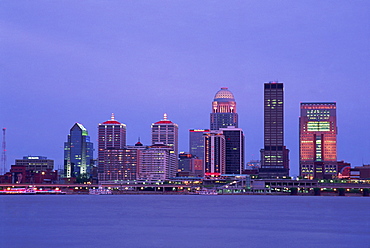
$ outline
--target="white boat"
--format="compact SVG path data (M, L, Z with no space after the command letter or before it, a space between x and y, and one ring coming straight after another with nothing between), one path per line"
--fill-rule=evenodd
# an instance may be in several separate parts
M104 187L99 187L96 189L89 189L89 194L92 195L112 195L112 190L103 188Z
M213 189L203 189L195 192L198 194L201 195L218 195L217 191Z

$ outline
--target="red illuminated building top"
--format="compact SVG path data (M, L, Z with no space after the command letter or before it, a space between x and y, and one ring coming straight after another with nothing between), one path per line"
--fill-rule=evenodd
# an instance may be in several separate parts
M118 125L120 125L123 123L121 123L116 120L115 119L114 113L113 114L112 112L111 119L102 123L102 124L111 125L116 125L114 124Z
M167 115L165 112L164 115L163 120L160 120L160 121L153 123L156 124L173 124L173 122L167 119Z

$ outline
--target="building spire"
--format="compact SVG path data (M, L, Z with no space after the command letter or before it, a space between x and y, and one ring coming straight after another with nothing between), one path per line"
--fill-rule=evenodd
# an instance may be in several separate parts
M167 121L168 119L167 120L167 115L168 114L164 113L164 118L163 116L164 119L162 120Z
M112 113L111 116L111 120L114 121L115 119L114 113Z

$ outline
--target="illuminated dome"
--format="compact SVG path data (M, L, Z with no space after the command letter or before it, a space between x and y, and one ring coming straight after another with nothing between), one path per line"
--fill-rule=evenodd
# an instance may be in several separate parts
M231 91L229 91L227 87L222 87L221 90L219 90L216 94L214 98L214 101L235 101L234 96Z

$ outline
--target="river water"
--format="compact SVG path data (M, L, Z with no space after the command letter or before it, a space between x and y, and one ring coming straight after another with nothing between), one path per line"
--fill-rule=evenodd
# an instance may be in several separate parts
M0 247L8 248L15 247L149 247L280 247L370 247L370 197L268 196L234 195L230 196L172 195L48 195L44 196L32 195L12 196L0 196Z

